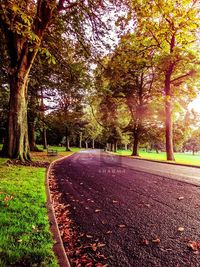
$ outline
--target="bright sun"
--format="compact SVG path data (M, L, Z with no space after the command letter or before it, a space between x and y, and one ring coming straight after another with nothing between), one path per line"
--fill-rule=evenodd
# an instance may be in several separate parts
M193 109L197 112L199 112L200 114L200 95L198 95L198 97L189 104L188 107L190 110Z

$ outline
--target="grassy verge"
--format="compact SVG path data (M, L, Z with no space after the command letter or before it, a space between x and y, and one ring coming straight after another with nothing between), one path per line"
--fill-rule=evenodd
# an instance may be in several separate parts
M53 242L51 234L49 230L49 225L46 206L45 205L46 199L44 182L45 176L45 168L38 168L19 166L7 166L0 164L0 207L0 223L1 227L0 234L0 266L58 266L55 256L52 250Z
M0 158L0 226L0 267L11 266L45 266L51 267L58 266L57 261L52 249L53 245L53 240L50 232L46 204L45 181L45 168L40 168L20 166L7 166L5 163L7 159ZM56 159L70 154L79 150L73 147L72 152L65 152L65 148L57 147L51 147L58 150L58 156L52 156L48 157L46 151L40 152L35 152L31 153L32 159L35 161L46 161L51 162Z
M194 155L187 153L174 153L175 157L176 163L187 164L200 166L200 155L199 153ZM157 153L153 151L149 152L148 152L141 150L139 152L140 158L149 159L153 160L166 161L166 153L164 152ZM124 151L126 150L118 150L116 154L129 156L131 155L131 151L130 150Z

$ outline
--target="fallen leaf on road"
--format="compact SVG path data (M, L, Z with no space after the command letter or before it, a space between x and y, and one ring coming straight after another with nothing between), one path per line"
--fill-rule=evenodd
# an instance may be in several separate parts
M112 203L118 203L120 201L115 200L112 200Z
M145 204L146 207L150 208L150 204Z
M185 197L182 196L178 197L178 200L183 200L184 198Z
M141 242L141 245L149 245L149 241L147 239L143 239Z
M183 232L184 231L184 227L179 227L178 230L179 232Z
M103 247L107 245L103 243L99 243L98 242L97 247Z
M120 228L125 228L127 226L125 225L121 224L117 226Z
M96 252L97 248L98 248L96 243L92 244L90 244L91 247L94 252Z
M190 241L187 243L187 247L193 250L193 251L197 251L200 247L200 243L199 243L195 241Z
M84 208L88 210L89 208L90 207L86 207Z
M113 232L111 231L107 231L106 234L111 234Z
M155 238L157 239L153 239L152 242L158 244L161 242L160 238Z
M108 265L107 264L103 265L102 263L99 263L95 264L95 267L107 267Z
M96 209L95 212L96 213L101 212L101 210L100 209Z

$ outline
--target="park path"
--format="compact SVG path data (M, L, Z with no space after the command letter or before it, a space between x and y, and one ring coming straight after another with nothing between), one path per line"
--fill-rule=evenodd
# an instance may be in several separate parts
M63 200L70 210L70 217L77 232L88 241L89 247L97 243L97 249L104 257L103 263L111 267L193 267L200 267L200 256L197 243L200 239L200 188L197 184L200 176L200 169L156 163L115 156L96 150L84 150L54 164L54 173L59 189L62 194Z

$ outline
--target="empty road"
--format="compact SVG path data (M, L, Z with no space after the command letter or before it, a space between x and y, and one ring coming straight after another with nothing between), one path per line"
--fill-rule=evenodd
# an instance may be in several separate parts
M200 267L200 255L198 250L193 250L187 246L193 242L200 242L200 169L196 168L177 166L116 156L96 150L85 150L57 162L54 166L54 174L58 183L59 189L62 193L64 202L69 205L70 213L74 228L85 243L92 244L96 243L99 251L104 257L102 263L112 267Z

